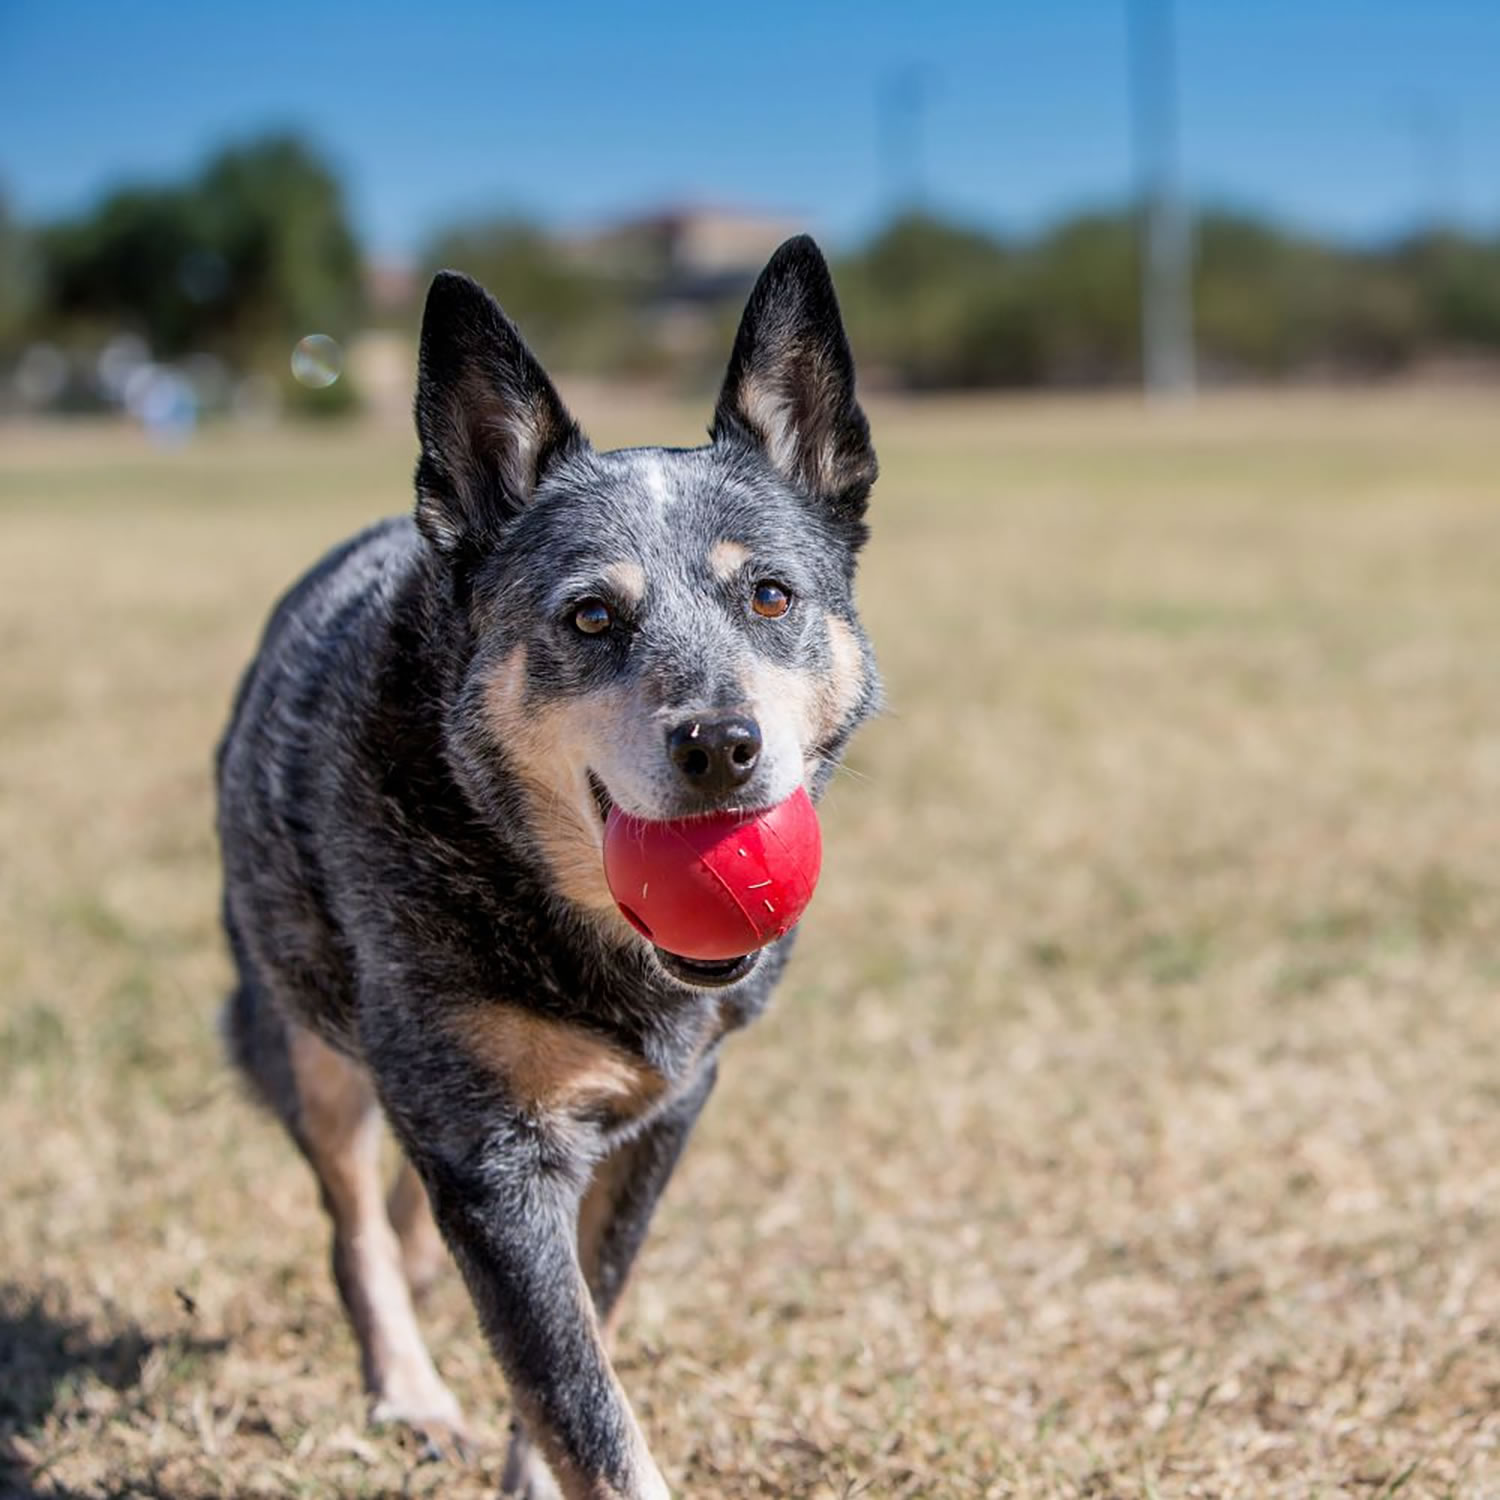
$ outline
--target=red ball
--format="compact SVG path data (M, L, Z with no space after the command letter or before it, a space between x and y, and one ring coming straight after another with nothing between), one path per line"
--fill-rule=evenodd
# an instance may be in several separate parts
M609 888L628 922L658 947L687 959L723 960L741 957L780 938L797 922L811 899L821 866L821 839L817 814L802 788L776 806L753 813L728 813L671 821L647 821L611 809L604 838L604 869Z

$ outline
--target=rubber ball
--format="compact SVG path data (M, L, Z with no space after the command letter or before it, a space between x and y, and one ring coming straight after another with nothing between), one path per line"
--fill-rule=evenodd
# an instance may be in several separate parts
M607 883L621 911L634 928L658 947L684 958L711 961L739 958L780 938L795 925L811 900L821 867L821 837L817 815L805 790L801 788L778 805L752 813L725 813L672 821L648 821L611 809L605 829L604 864Z

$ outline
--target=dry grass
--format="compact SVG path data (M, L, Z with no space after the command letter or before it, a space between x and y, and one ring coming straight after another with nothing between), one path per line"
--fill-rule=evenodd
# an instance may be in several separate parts
M722 1089L660 1216L622 1331L624 1374L669 1477L683 1496L1497 1496L1500 1483L1500 435L1492 401L1371 397L1208 403L1190 417L1152 420L1126 405L949 405L878 412L885 469L864 592L894 711L864 738L828 810L829 868L794 975L771 1018L733 1045ZM213 436L182 454L155 455L120 433L10 433L0 453L0 1443L14 1487L61 1494L493 1494L505 1399L456 1284L439 1290L427 1316L439 1362L492 1441L471 1470L425 1464L397 1435L366 1430L352 1350L326 1275L323 1229L306 1170L225 1076L212 1028L226 969L217 934L207 761L233 682L272 594L327 541L406 500L406 435ZM697 415L640 411L594 421L613 440L690 436Z

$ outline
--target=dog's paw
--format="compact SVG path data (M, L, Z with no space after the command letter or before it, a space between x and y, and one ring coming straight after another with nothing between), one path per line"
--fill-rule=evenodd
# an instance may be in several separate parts
M386 1394L376 1399L371 1407L370 1420L373 1426L401 1428L419 1442L423 1459L468 1463L476 1457L477 1445L455 1400L445 1387L439 1385L437 1392L427 1393L427 1399L417 1400Z

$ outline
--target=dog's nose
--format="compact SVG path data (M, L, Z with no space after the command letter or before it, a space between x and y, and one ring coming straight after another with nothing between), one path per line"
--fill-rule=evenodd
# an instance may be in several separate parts
M689 719L672 728L667 735L669 755L687 782L704 795L722 795L747 782L754 772L762 747L761 731L753 718L737 714Z

